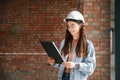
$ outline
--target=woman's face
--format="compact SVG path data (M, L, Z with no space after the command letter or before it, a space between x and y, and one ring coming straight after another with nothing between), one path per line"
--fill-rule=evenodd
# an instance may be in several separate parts
M81 27L80 24L77 23L73 21L68 21L67 24L67 28L71 35L74 36L79 36L79 31Z

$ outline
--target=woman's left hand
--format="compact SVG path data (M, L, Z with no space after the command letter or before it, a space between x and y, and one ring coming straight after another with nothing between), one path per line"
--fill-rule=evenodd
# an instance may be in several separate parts
M76 68L77 64L78 63L72 62L63 62L63 65L67 68Z

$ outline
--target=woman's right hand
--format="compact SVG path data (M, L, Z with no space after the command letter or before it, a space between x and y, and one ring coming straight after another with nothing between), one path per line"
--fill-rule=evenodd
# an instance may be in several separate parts
M55 64L55 60L51 57L48 57L48 63L52 65L54 65Z

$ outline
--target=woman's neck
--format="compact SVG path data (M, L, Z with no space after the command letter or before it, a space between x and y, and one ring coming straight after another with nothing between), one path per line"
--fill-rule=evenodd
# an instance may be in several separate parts
M79 38L79 34L75 34L77 35L73 35L73 40L78 40Z
M78 40L79 38L79 36L73 36L73 40Z

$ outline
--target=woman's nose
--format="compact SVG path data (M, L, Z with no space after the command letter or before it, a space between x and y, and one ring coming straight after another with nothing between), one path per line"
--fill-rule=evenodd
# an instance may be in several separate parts
M71 28L67 29L71 32L73 29L74 28Z

